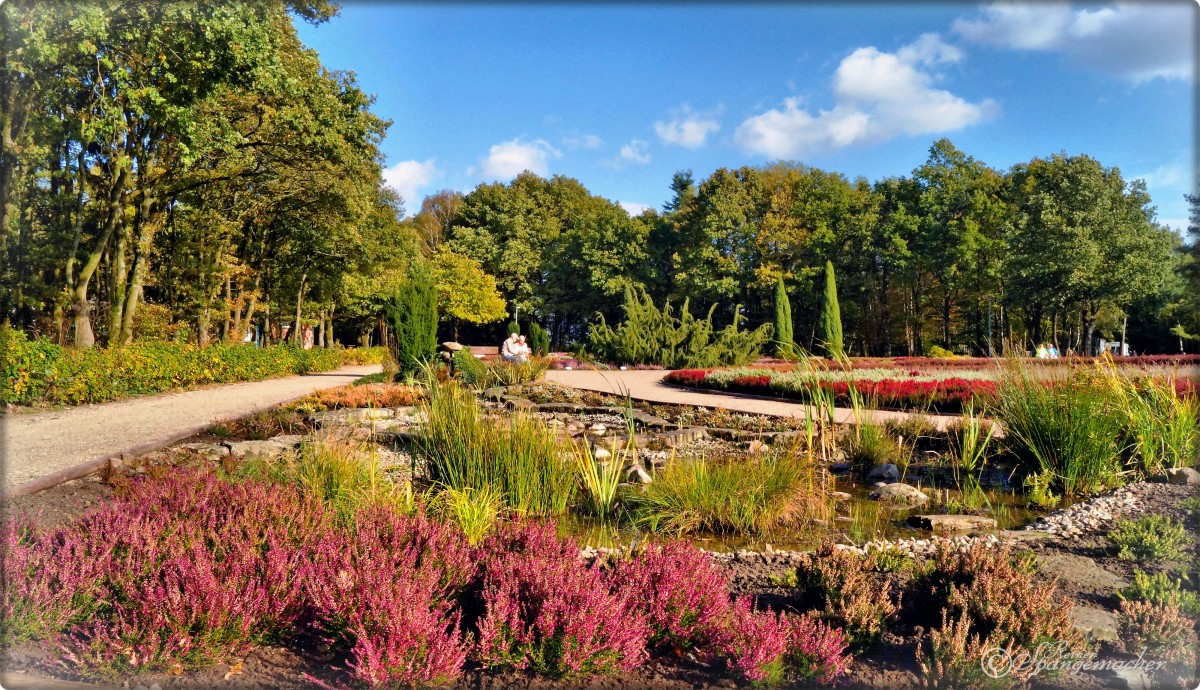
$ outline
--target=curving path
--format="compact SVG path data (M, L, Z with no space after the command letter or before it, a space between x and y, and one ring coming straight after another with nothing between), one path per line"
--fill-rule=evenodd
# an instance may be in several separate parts
M549 370L544 377L548 381L584 390L623 395L627 392L634 399L657 403L699 406L724 409L753 414L803 418L810 407L803 403L774 398L680 388L662 383L668 371L656 370L606 370ZM861 416L877 423L907 418L911 413L896 411L867 410ZM836 423L843 424L857 423L852 409L836 408L834 418ZM925 415L942 430L960 417L940 415Z
M238 418L297 399L315 391L345 385L382 369L377 365L343 367L336 371L251 382L224 385L195 390L141 397L115 402L80 406L44 412L5 414L1 420L0 451L4 457L3 486L8 487L86 462L154 444L166 444L184 434L196 433L216 422Z

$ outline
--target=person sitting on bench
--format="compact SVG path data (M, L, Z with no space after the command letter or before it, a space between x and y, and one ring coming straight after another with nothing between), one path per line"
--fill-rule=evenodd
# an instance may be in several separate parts
M518 334L512 333L503 343L500 349L500 353L503 360L507 362L524 362L528 360L520 343Z

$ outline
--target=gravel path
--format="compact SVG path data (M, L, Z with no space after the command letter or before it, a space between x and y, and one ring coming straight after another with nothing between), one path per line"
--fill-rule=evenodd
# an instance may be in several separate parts
M664 384L661 380L670 372L661 370L570 370L549 370L544 377L547 381L585 390L622 395L627 391L632 398L649 402L718 408L747 413L787 417L803 417L808 406L799 402L685 389ZM864 417L879 423L892 419L900 420L909 417L909 412L869 410L863 413ZM841 424L856 423L852 409L837 408L834 415L835 423ZM942 430L959 416L925 415Z
M377 365L347 367L331 372L219 386L204 389L156 395L109 403L79 406L46 412L7 414L3 416L3 486L11 486L95 459L110 456L138 446L165 441L188 430L208 426L215 422L243 417L306 395L314 391L348 384L363 376L381 371Z

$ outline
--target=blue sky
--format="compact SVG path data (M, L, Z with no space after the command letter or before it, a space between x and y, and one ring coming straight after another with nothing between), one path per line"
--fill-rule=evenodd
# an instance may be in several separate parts
M506 181L525 169L577 178L591 191L631 209L663 206L674 171L690 168L700 180L716 169L788 160L871 180L908 174L925 160L931 143L944 135L969 154L998 169L1058 152L1089 155L1147 183L1162 222L1182 230L1188 219L1183 194L1197 190L1195 61L1198 3L1181 0L1157 4L812 4L599 4L435 5L345 2L339 17L318 27L299 24L300 37L332 69L355 71L364 90L377 96L374 112L394 121L382 148L387 157L385 177L415 213L424 195L446 188L467 192L481 182Z

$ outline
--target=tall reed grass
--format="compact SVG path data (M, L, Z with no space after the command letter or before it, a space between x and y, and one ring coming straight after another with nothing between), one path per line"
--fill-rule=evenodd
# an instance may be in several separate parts
M418 450L426 459L428 478L436 484L456 490L493 488L499 493L505 506L519 515L556 515L565 512L575 493L575 476L566 452L551 429L537 419L517 410L504 418L486 416L471 392L453 382L430 379L428 383L428 401L423 407L429 421L422 428L417 444Z
M830 478L810 454L788 449L774 451L762 456L715 459L700 458L673 462L657 473L643 493L631 495L630 500L635 522L652 530L681 534L698 531L734 533L763 533L786 524L798 524L817 519L828 519L830 512Z

